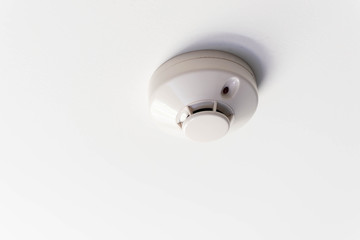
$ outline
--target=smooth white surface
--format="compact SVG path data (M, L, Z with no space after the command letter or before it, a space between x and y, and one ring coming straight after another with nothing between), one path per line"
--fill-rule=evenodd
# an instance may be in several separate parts
M230 125L228 120L225 115L219 113L213 112L202 112L192 115L185 120L182 126L182 129L186 137L187 137L195 141L203 142L212 141L216 140L224 136L228 132Z
M236 0L213 1L140 1L136 0L108 1L30 1L2 0L0 11L0 239L69 239L184 240L253 239L296 240L311 239L358 240L360 236L360 123L359 65L360 53L360 2L355 0L335 1ZM163 134L150 122L146 96L150 76L162 62L178 53L201 48L218 48L244 55L262 80L259 89L260 103L256 113L245 127L221 140L207 144L198 144Z

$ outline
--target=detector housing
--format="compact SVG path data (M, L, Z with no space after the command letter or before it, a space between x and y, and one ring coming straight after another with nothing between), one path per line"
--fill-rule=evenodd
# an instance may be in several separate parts
M170 133L185 136L195 141L205 142L215 140L240 127L246 123L252 116L257 108L258 100L257 86L254 73L248 64L239 57L227 52L212 50L201 50L185 53L177 56L163 63L155 72L151 78L149 92L149 102L151 115L161 128Z

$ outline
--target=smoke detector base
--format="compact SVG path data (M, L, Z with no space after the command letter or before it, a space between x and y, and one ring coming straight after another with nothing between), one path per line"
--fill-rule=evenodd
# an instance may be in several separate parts
M218 139L222 137L229 131L231 131L241 126L247 122L255 112L258 101L257 87L254 74L249 65L240 58L232 54L225 52L213 50L202 50L182 54L170 59L159 67L152 76L150 84L149 98L151 115L161 127L167 131L176 134L180 133L184 136L196 141L210 141Z

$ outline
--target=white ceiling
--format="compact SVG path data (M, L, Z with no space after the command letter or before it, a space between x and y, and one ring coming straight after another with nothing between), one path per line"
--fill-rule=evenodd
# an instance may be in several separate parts
M360 89L359 73L360 45L360 2L355 0L334 1L238 0L209 1L205 0L167 1L163 0L49 1L27 1L1 0L0 12L0 239L129 239L134 240L211 239L338 239L347 240L360 238ZM151 74L162 62L181 52L206 48L225 50L241 55L254 67L260 83L259 90L260 100L258 109L251 121L243 128L216 142L200 144L161 133L150 120L147 105L147 88Z

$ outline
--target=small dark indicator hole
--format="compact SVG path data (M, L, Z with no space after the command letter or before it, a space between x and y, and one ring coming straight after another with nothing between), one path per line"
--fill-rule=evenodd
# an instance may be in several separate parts
M224 87L222 91L223 94L227 94L229 91L229 87Z

